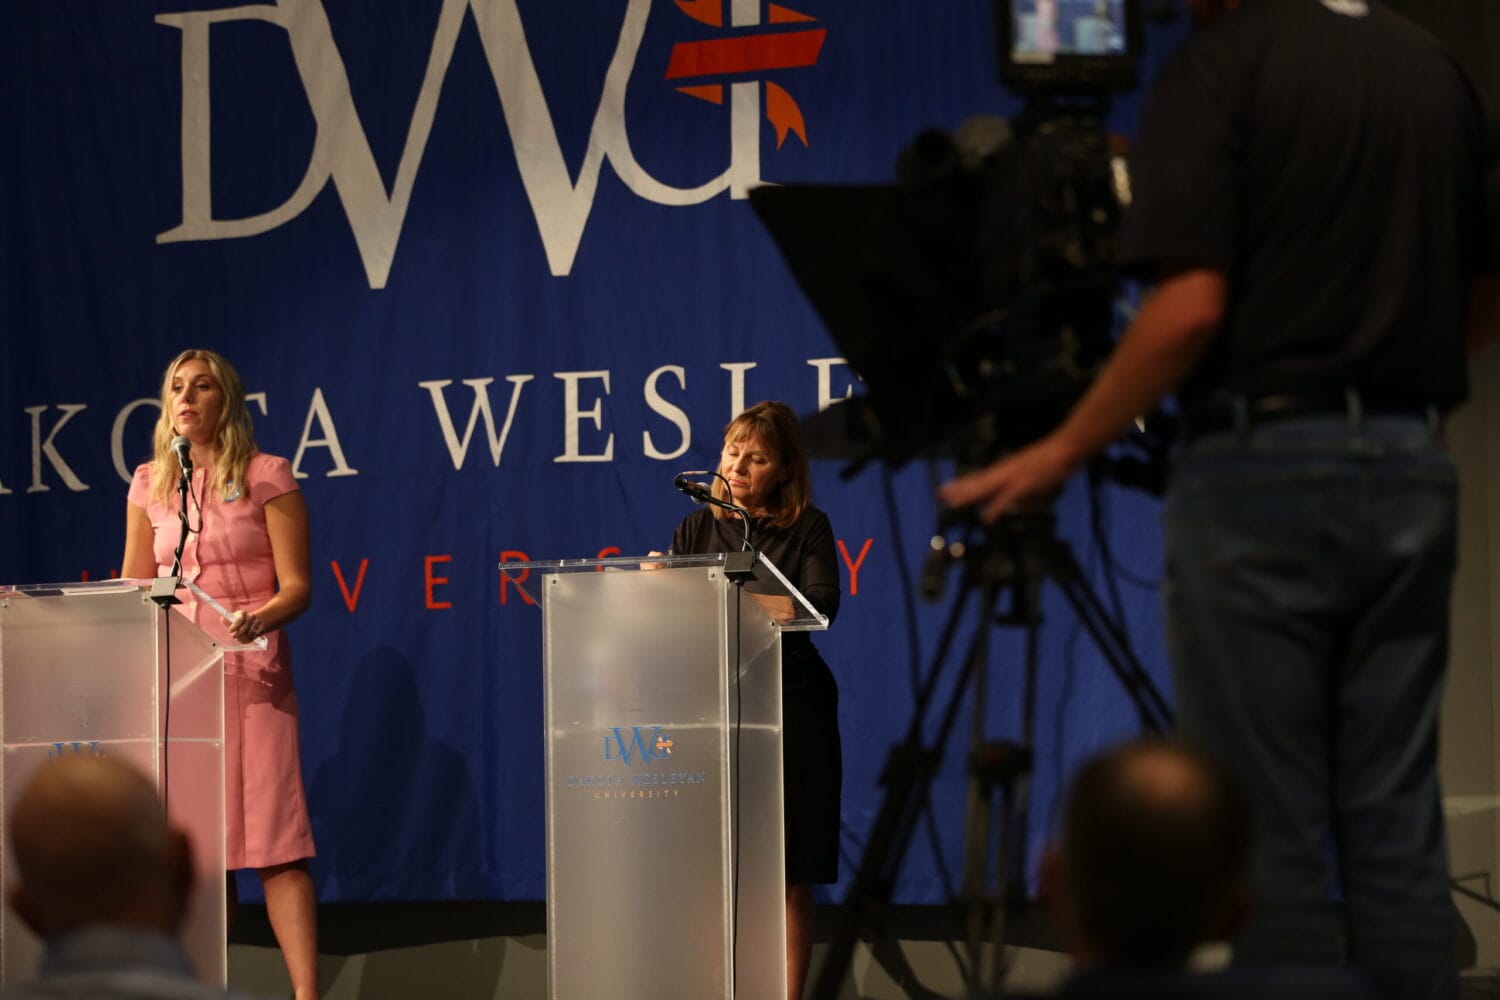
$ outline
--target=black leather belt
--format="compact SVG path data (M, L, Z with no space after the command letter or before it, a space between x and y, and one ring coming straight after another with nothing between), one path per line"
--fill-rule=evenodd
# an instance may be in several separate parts
M1372 417L1408 417L1436 424L1438 411L1434 404L1389 398L1348 390L1322 393L1282 393L1217 397L1187 406L1182 414L1183 438L1190 439L1208 434L1244 430L1256 425L1283 420L1311 417L1343 416L1353 422Z

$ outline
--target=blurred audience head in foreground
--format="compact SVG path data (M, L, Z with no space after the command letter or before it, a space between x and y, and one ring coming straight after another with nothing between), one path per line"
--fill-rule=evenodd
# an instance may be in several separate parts
M100 925L175 934L182 923L192 882L191 851L186 834L168 824L154 786L136 770L110 757L80 754L41 767L19 797L11 818L10 834L19 878L9 894L12 907L37 934L47 941L85 927Z
M1183 969L1193 951L1201 944L1232 939L1248 910L1249 808L1237 780L1213 760L1187 747L1161 740L1140 740L1109 749L1084 765L1075 778L1066 802L1061 837L1048 861L1048 875L1059 933L1080 966L1165 972Z

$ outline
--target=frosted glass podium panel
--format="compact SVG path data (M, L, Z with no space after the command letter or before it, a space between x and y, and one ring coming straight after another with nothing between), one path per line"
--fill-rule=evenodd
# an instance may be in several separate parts
M7 817L35 770L69 755L99 754L127 761L153 780L166 801L169 818L191 836L197 878L181 940L201 980L224 984L227 975L225 925L222 649L180 613L163 613L135 581L107 581L0 588L0 793ZM9 983L30 977L40 955L41 943L7 906L0 920L0 981ZM7 890L16 870L7 838L0 847L0 881Z
M691 1000L710 998L784 998L786 986L780 641L782 628L729 575L722 555L654 559L618 559L505 565L512 579L527 568L541 572L538 598L543 608L547 807L549 995L556 1000L622 996ZM827 627L798 593L791 628ZM768 562L758 575L771 580Z

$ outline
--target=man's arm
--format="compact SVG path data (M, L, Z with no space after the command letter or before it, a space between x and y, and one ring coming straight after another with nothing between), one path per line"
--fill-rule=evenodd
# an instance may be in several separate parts
M979 471L951 481L939 489L939 497L952 508L983 502L982 521L991 523L1009 508L1033 504L1053 496L1078 465L1120 436L1134 419L1150 409L1185 379L1205 353L1223 319L1228 284L1222 271L1199 268L1179 272L1162 282L1148 298L1091 387L1059 427L1041 440Z

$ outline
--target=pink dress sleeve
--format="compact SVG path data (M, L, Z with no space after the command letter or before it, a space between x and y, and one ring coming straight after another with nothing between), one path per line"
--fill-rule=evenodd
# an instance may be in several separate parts
M150 486L152 467L152 463L143 463L136 468L131 483L128 494L128 503L146 510L150 504Z
M300 489L288 460L279 456L267 455L262 453L253 457L247 470L247 475L258 504L263 504L277 497Z
M165 500L153 499L151 495L153 464L148 462L137 467L128 492L128 502L144 510L152 525L153 531L152 551L158 574L166 573L170 567L179 535L179 522L175 497L170 496Z

